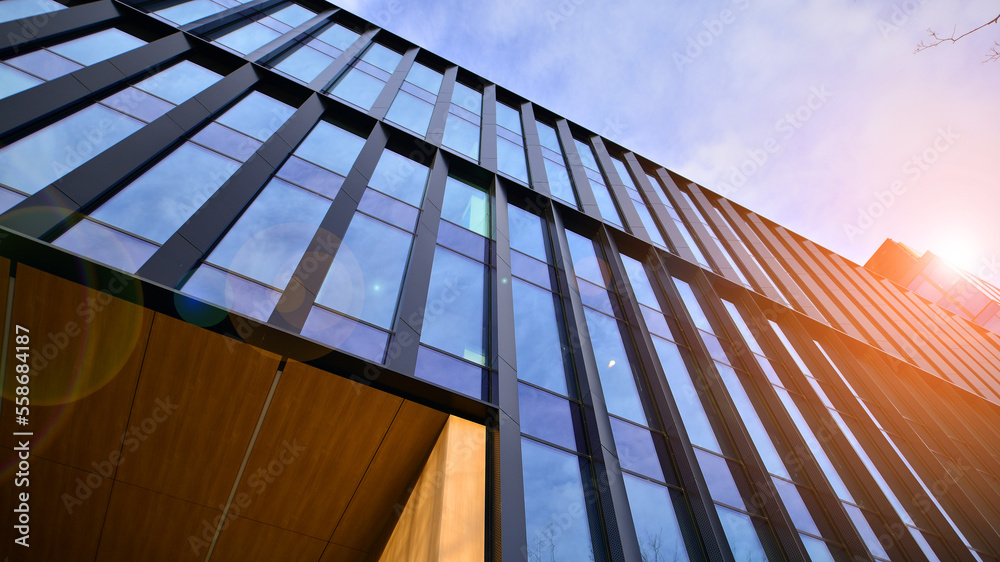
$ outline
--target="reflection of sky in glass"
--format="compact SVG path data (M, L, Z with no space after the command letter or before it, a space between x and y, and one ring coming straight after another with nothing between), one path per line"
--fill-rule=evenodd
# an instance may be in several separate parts
M641 424L647 424L630 364L628 360L616 320L585 307L584 311L603 391L609 412Z
M365 140L359 137L325 121L320 121L296 150L295 155L326 168L343 176L347 175L364 145Z
M107 227L88 220L82 220L53 243L57 246L130 273L137 271L155 251L157 247Z
M689 284L677 278L673 278L677 290L696 327L714 334L714 332L712 328L693 292Z
M543 158L544 165L550 189L552 196L574 207L577 205L574 191L567 170L561 165L552 161L547 158Z
M597 181L591 180L592 191L596 201L602 217L608 222L614 225L621 227L622 225L619 214L612 197L606 185Z
M638 302L647 305L656 310L660 310L660 306L653 288L643 266L639 261L622 254L621 256L624 267L631 286Z
M602 287L606 286L605 285L603 270L593 244L591 240L567 229L566 233L574 270L576 276L596 284Z
M26 90L43 82L41 80L17 70L4 65L0 65L0 99L5 98L16 93Z
M316 15L315 13L303 7L296 4L292 4L272 14L270 17L294 27L304 23Z
M581 465L586 466L585 462L574 455L522 438L522 460L524 477L525 513L529 560L560 561L573 562L591 560L592 544L585 500Z
M732 475L730 465L725 458L695 448L696 457L702 473L708 486L711 496L714 501L727 504L745 510L745 505L741 494Z
M0 3L0 22L5 22L20 19L39 14L53 12L59 10L66 9L66 6L52 0L9 0Z
M661 481L665 481L653 439L653 435L650 431L612 417L611 422L616 447L622 468L636 472Z
M489 195L484 191L448 176L441 213L442 218L485 237L490 237L489 202Z
M542 218L534 214L513 205L508 205L508 218L511 248L532 256L543 261L547 261L546 242L543 229L544 222Z
M471 112L477 115L481 115L482 107L482 94L479 92L460 83L456 83L454 87L452 102L454 105Z
M800 534L799 536L803 543L810 558L811 562L835 562L835 558L831 553L828 544L816 538Z
M708 418L703 405L676 345L673 343L654 336L652 340L675 402L678 408L690 441L694 444L721 453L721 449Z
M536 122L539 138L541 145L557 153L561 154L561 149L555 129L548 125L540 122Z
M376 190L417 207L421 206L429 172L427 167L390 150L384 150L368 184L368 185Z
M821 535L801 495L800 491L794 484L778 478L773 478L772 480L784 507L796 529L816 535Z
M279 33L258 23L251 23L222 36L215 41L245 55L250 53L279 37Z
M480 128L454 114L449 114L446 123L442 144L459 152L475 160L479 159Z
M717 369L742 420L768 471L786 478L790 477L783 462L744 387L741 380L733 369L727 366L716 364Z
M294 113L295 109L264 94L255 91L248 95L217 119L218 122L262 141L266 140Z
M272 180L237 221L208 257L209 262L283 290L331 204L329 200L278 180Z
M749 516L717 505L717 511L727 539L735 559L741 562L766 562L767 558L753 524Z
M42 49L6 60L5 64L15 67L47 80L56 78L82 68L79 64L47 50Z
M385 118L421 135L425 135L433 113L434 106L404 91L399 91Z
M439 91L443 78L441 74L419 63L414 63L409 70L406 80L436 95Z
M91 65L144 45L146 42L120 30L112 28L50 47L48 49L83 65Z
M433 350L421 345L418 350L415 371L416 378L423 379L478 399L483 398L483 388L485 373L483 368Z
M136 84L135 87L176 104L180 104L222 79L220 75L190 61L182 61L157 74Z
M317 36L318 39L343 51L352 45L358 38L358 34L340 25L334 25Z
M323 305L385 328L391 328L413 236L362 214L356 214L353 219L336 254L326 279L317 296L316 302Z
M402 55L380 44L373 44L360 59L363 60L387 72L392 73L402 58Z
M274 67L284 72L307 83L314 79L334 61L333 58L314 49L302 46L279 63Z
M624 474L624 481L637 536L644 561L652 562L689 560L679 525L674 511L670 492L667 488L629 474Z
M519 382L518 389L518 407L520 415L520 428L523 433L557 444L572 450L577 450L576 437L573 420L573 407L569 401Z
M331 93L340 98L366 110L370 109L380 94L384 86L384 82L354 67L347 73L333 89Z
M280 297L280 293L207 265L201 265L188 280L181 290L185 293L263 322L267 320Z
M183 25L213 14L223 11L224 7L209 0L193 0L181 4L154 12L159 15L178 25Z
M191 143L185 143L116 195L91 215L98 219L162 244L238 169L239 163Z
M356 321L317 307L313 307L300 333L305 337L319 341L331 346L378 363L382 363L389 334Z
M556 312L554 297L550 292L534 286L519 279L513 279L513 300L514 322L518 377L524 380L564 395L568 395L566 370L564 362L566 350L560 337L560 328Z
M520 115L519 111L508 106L502 103L497 103L496 109L497 119L497 124L504 127L509 130L518 134L522 134Z
M484 331L485 309L485 269L484 265L449 251L439 246L436 250L428 289L426 309L421 338L421 342L478 363L486 364L486 353Z
M334 173L292 155L278 171L277 176L326 196L331 199L335 198L344 180L343 176Z
M93 105L77 112L0 150L0 182L19 190L31 194L62 177L142 127L143 123L100 105Z
M0 188L0 213L4 212L22 201L27 197L22 194L16 193L7 189Z
M499 136L497 139L498 159L498 170L524 182L528 181L526 158L523 147Z

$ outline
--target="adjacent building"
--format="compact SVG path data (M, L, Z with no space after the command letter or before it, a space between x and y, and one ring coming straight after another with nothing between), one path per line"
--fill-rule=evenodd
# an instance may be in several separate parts
M11 560L527 560L531 561L1000 560L1000 341L996 334L752 212L561 116L331 4L313 0L5 1L0 6L0 260L4 327L4 399L0 405L0 551Z

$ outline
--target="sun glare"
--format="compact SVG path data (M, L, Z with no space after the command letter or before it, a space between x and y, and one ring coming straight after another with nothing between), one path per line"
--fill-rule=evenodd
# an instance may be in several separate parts
M977 261L979 257L979 248L972 237L959 233L954 233L942 237L939 243L931 247L930 251L954 265L974 273L977 265Z

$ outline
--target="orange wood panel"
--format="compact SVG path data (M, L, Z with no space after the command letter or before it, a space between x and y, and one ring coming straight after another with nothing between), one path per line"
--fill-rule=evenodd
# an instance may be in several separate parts
M14 470L4 470L0 479L0 552L10 556L10 560L25 561L93 561L97 551L99 537L112 487L112 480L36 457L29 457L29 487L15 487ZM20 535L14 530L14 509L19 507L20 501L15 502L16 494L28 490L29 537L27 549L14 544L14 539ZM0 467L12 467L15 451L0 447Z
M123 456L117 479L214 508L221 508L229 496L279 363L279 357L158 313L153 322L150 339L129 421Z
M222 512L169 496L121 482L115 482L105 523L101 534L97 560L111 562L130 560L147 562L193 560L204 560L217 522Z
M402 399L290 360L281 377L237 492L247 494L253 500L240 515L325 540L329 539L362 478L401 403Z
M332 542L367 552L378 538L389 519L396 515L396 502L416 479L448 418L447 414L425 407L413 402L405 401L397 414L333 536Z
M366 562L369 558L367 553L355 550L333 543L329 543L320 562Z
M25 266L19 266L11 321L28 329L31 366L29 427L15 426L13 397L17 359L11 355L5 380L4 401L0 423L0 445L12 446L12 431L34 431L33 455L108 476L107 466L116 465L153 314L144 308L112 296ZM15 352L16 340L11 337L9 353ZM1 269L0 277L7 278Z
M244 518L232 518L221 533L211 558L212 562L266 562L280 560L284 562L318 562L327 544L318 539Z

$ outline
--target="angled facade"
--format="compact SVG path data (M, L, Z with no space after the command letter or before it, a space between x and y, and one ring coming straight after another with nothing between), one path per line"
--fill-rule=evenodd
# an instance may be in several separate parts
M11 560L585 561L1000 560L1000 336L594 133L332 4L313 0L5 1L0 4L0 250L4 374L0 421L0 551Z

